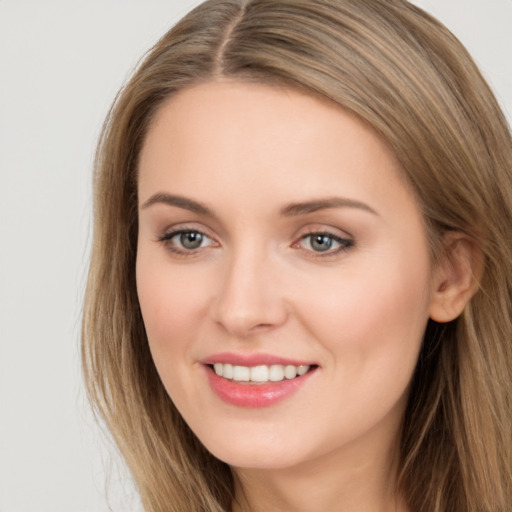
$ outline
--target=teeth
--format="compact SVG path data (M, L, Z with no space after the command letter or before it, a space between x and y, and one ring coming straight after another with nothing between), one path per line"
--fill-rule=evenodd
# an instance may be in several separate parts
M269 377L270 381L275 382L281 381L284 379L285 375L285 370L283 366L281 365L272 365L271 367L270 365Z
M310 365L302 365L298 366L292 365L261 365L252 367L233 365L226 363L215 363L213 367L216 374L227 379L231 379L240 382L253 382L257 383L274 382L278 382L287 379L292 379L298 376L302 376L310 369Z
M297 373L297 367L296 367L292 365L287 365L284 370L284 374L287 379L291 379L296 377Z
M225 378L230 379L234 378L233 377L233 365L229 364L225 364L221 366L223 366L223 370L222 374Z
M236 366L236 364L233 368L233 380L234 380L242 382L249 382L250 380L250 369L249 367L241 366Z
M309 366L302 365L297 368L297 374L300 376L304 375L309 369Z
M254 382L267 382L269 378L269 367L263 365L261 366L250 367L250 380Z

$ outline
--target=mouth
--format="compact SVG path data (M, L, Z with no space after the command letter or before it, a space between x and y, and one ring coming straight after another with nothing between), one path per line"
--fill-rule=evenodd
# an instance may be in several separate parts
M310 362L295 361L262 354L251 356L234 355L225 353L217 355L202 361L210 387L215 394L224 402L233 406L245 408L262 408L272 406L296 394L312 380L313 375L317 373L319 366Z
M247 366L235 365L228 363L218 362L213 364L208 365L214 373L218 376L231 381L242 384L262 385L268 383L276 383L301 377L307 373L315 369L317 365L297 365L289 364L285 365L281 364Z

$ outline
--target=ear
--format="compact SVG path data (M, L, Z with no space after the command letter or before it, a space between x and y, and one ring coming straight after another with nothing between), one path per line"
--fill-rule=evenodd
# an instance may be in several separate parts
M478 288L483 266L483 253L474 239L460 232L447 232L443 238L443 254L439 259L434 271L432 294L429 312L431 320L443 323L453 320L459 316Z

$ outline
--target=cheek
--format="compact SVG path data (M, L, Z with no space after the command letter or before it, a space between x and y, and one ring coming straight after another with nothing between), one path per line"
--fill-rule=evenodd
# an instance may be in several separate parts
M394 418L398 421L404 408L408 389L415 369L428 317L427 267L419 273L411 272L406 273L397 265L388 267L387 272L373 272L369 269L362 275L345 276L330 294L309 294L307 302L303 301L303 323L322 345L328 355L324 369L327 385L323 393L318 393L316 405L324 411L327 423L340 426L338 430L349 438L381 422L385 418ZM338 435L335 430L325 437L327 444L336 442ZM339 390L333 398L332 390Z
M391 372L403 372L403 382L408 381L414 369L428 319L429 293L429 266L426 260L413 268L396 259L385 266L365 266L364 271L350 272L337 279L330 279L328 293L318 288L304 299L301 309L304 313L303 321L318 340L323 340L336 364L344 368L342 375L350 376L351 382L385 382Z
M150 347L155 362L160 372L171 372L171 363L178 361L173 356L186 355L192 334L206 311L205 290L208 286L205 276L192 280L190 274L175 267L170 266L165 257L157 258L142 251L138 254L137 263L137 292Z

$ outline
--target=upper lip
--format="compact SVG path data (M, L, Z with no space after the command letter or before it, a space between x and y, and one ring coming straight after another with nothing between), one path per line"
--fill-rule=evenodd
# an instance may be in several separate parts
M226 363L239 366L245 366L274 365L285 365L303 366L316 364L312 362L283 357L266 353L245 354L226 352L224 353L219 353L206 357L200 361L202 364L209 365L217 363Z

